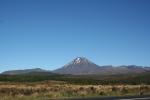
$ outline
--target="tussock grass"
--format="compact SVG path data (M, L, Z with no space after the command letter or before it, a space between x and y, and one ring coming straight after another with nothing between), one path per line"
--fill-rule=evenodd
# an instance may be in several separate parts
M45 82L40 82L24 83L10 82L12 83L6 82L1 82L0 85L0 100L43 100L51 98L62 98L81 97L100 96L115 96L134 95L146 95L150 94L150 85L79 85L69 84L62 81L43 81Z

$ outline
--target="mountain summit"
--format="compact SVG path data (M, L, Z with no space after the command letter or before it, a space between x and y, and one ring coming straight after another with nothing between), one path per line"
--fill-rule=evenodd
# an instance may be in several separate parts
M83 57L76 57L78 58L74 59L72 63L75 64L87 63L91 62L90 61Z
M69 67L71 65L77 65L90 64L94 64L94 63L84 57L78 57L76 58L72 61L64 66L65 67Z
M72 74L76 75L85 74L95 74L99 68L99 66L89 60L84 57L78 57L76 58L72 61L69 63L65 65L61 68L58 69L54 71L55 73L64 74Z

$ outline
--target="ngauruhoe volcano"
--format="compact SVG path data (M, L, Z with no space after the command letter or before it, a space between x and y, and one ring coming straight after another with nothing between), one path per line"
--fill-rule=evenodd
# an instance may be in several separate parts
M97 70L99 70L99 66L95 64L87 59L83 57L78 57L76 58L72 61L61 68L58 69L54 71L55 73L64 74L72 74L76 75L83 74L88 74L97 73Z

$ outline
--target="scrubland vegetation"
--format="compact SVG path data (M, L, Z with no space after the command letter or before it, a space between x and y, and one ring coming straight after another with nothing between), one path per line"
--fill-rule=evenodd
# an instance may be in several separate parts
M104 76L106 77L98 76L72 76L66 75L68 76L62 75L41 75L36 75L1 75L0 78L0 100L45 100L55 98L75 98L79 97L108 96L118 96L139 95L150 95L150 93L149 74L136 75L128 76Z

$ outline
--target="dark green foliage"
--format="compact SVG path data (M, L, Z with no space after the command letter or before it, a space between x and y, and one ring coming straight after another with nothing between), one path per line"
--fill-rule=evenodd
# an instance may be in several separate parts
M60 81L64 81L68 83L75 84L80 84L82 85L87 84L91 84L95 85L102 84L130 84L134 85L139 84L150 84L150 73L141 73L143 74L129 75L120 75L104 76L94 76L94 75L89 76L83 75L85 76L79 76L67 75L51 74L30 74L26 75L28 74L22 75L0 75L0 81L3 82L34 82L50 80Z
M98 94L102 96L106 94L102 91Z

